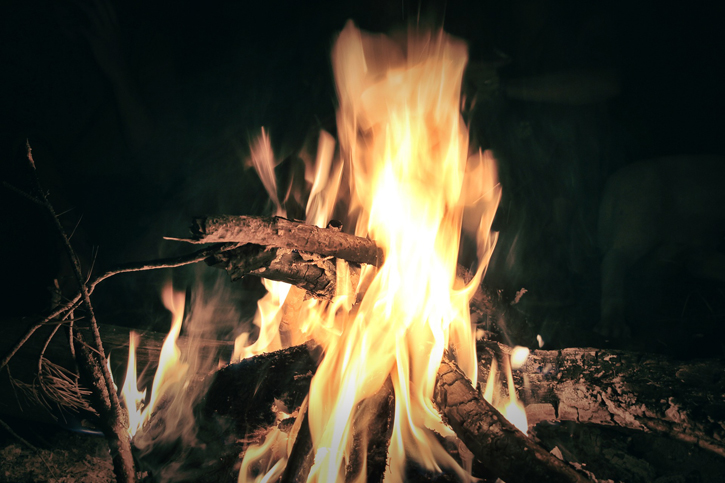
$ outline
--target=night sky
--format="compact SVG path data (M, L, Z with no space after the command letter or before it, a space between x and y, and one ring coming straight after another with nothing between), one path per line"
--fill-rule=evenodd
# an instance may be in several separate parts
M241 2L52 1L5 2L0 13L0 178L22 190L30 189L23 153L26 138L33 147L40 178L69 232L75 230L73 242L88 268L97 246L96 272L118 263L166 256L189 249L160 239L163 235L184 236L190 216L207 213L262 214L269 208L257 175L244 167L249 141L264 125L281 160L297 152L306 138L321 128L334 130L335 97L329 53L335 35L351 18L363 29L385 32L420 18L468 41L471 61L478 65L509 59L497 72L502 91L481 92L482 78L470 70L463 85L467 96L479 100L469 113L472 139L480 146L493 149L499 159L504 198L497 224L502 234L488 280L505 305L522 286L528 288L527 302L510 312L512 341L528 345L539 331L562 345L600 341L565 337L572 325L587 331L598 318L598 271L600 255L594 242L599 195L609 174L640 159L677 154L723 154L723 18L715 2L679 4L675 9L655 1L597 2L542 0L430 2ZM2 261L5 283L1 303L9 314L25 315L43 310L49 303L47 286L62 268L60 250L38 208L7 189L0 189ZM506 87L531 76L573 72L592 73L584 92L595 92L602 74L614 88L601 99L582 102L517 100L506 95ZM160 274L121 280L99 295L102 314L119 324L119 306L147 308L142 293L151 292L156 301ZM722 325L725 300L721 286L688 279L664 287L677 293L698 292ZM682 301L667 304L653 294L647 314L679 310ZM644 331L655 336L660 319L653 314ZM564 223L555 218L558 208L570 214ZM144 318L126 324L153 325ZM645 276L632 284L648 284ZM694 309L693 318L707 313Z

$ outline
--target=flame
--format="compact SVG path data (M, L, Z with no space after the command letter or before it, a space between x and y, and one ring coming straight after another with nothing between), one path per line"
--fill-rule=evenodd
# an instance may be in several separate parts
M124 384L121 392L129 415L129 433L132 438L149 418L162 395L174 384L184 380L187 372L188 366L180 361L180 351L176 343L180 333L184 314L185 292L181 291L175 291L170 281L164 287L162 291L162 300L165 307L172 313L172 322L170 330L162 346L159 362L153 381L149 400L144 405L146 390L139 392L137 385L136 348L140 337L131 330L129 344L129 356Z
M357 408L390 378L396 395L395 418L390 447L389 481L402 481L405 460L410 457L429 470L451 467L464 477L464 473L440 445L431 430L448 437L453 435L431 403L438 368L445 350L452 347L463 370L476 385L475 335L471 325L468 303L483 274L496 238L489 231L500 195L492 152L479 152L469 157L468 131L460 113L462 75L467 61L466 45L444 33L411 32L402 45L386 37L362 33L350 21L337 39L332 56L339 101L338 120L339 151L328 133L320 134L311 194L307 206L307 223L325 226L340 195L343 172L349 176L347 227L355 227L355 234L372 238L385 251L385 263L378 269L364 265L355 284L346 263L338 261L337 293L331 302L309 300L299 303L295 328L297 339L314 338L326 351L312 382L309 395L309 424L316 455L308 482L328 482L342 479L352 447L351 435ZM477 273L467 284L455 277L461 229L469 229L478 238L480 263ZM261 338L268 338L266 324L277 331L283 299L274 300L274 316L260 315ZM252 149L253 153L269 140L265 132ZM272 182L264 181L280 213ZM244 461L261 459L258 446ZM261 178L272 172L268 166L257 167ZM251 481L247 470L241 471L239 481ZM364 482L365 474L351 475ZM469 210L464 227L464 210Z
M129 337L129 352L127 370L122 390L122 394L129 416L129 434L132 438L144 423L144 416L142 412L146 394L146 390L140 392L137 387L136 348L139 341L139 336L135 331L131 331Z
M521 431L526 434L528 431L528 424L524 405L518 400L514 383L512 371L513 359L513 353L505 359L509 362L505 364L506 370L507 382L509 394L509 399L506 405L499 409L504 416Z
M523 365L528 357L529 353L527 348L516 346L509 355L505 356L504 370L506 374L509 395L508 400L504 403L499 402L500 394L500 388L497 384L498 375L496 358L492 360L488 378L484 389L483 396L485 400L491 404L515 426L521 431L526 434L528 433L528 423L524 405L518 399L515 388L512 371L512 367L517 368Z

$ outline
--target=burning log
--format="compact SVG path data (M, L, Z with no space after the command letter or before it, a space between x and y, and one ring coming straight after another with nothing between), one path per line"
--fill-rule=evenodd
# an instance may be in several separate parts
M472 453L498 476L508 482L585 482L589 480L578 473L562 461L550 454L521 432L492 406L482 398L453 361L444 358L439 369L434 397L434 401L452 428Z
M327 257L312 253L294 250L288 248L266 247L258 245L248 244L231 250L215 253L207 259L207 264L225 269L233 281L239 280L246 275L252 275L267 279L289 283L302 288L316 298L331 299L335 294L336 267L334 262ZM359 274L359 267L354 273Z
M314 344L304 344L279 351L258 355L224 367L214 374L214 380L204 399L204 412L209 416L215 415L231 418L236 425L238 433L243 435L251 430L272 424L275 420L274 415L270 409L275 399L280 400L289 408L299 408L308 392L310 381L317 366L318 350Z
M265 217L218 215L197 218L193 220L191 227L193 239L184 241L195 243L206 243L231 242L304 251L343 259L349 262L371 264L379 267L383 261L383 253L374 241L345 233L334 227L323 229L315 226L278 217Z
M365 481L370 483L383 482L387 465L388 449L393 430L395 401L395 396L391 380L389 377L377 393L360 404L353 425L353 447L352 456L346 468L347 481L354 481L364 467L366 471ZM362 460L364 454L367 460Z
M302 245L295 242L298 234L288 236L280 230L271 243L286 246L282 248L272 245L265 246L251 243L230 249L230 244L221 245L218 250L209 250L205 260L208 265L226 270L233 282L247 275L251 275L292 284L303 289L312 297L330 300L335 294L335 287L337 276L337 268L335 262L322 252L312 252L304 250ZM348 253L364 251L366 258L370 259L374 256L378 264L383 262L382 251L373 240L346 234L340 239L341 232L333 228L323 229L279 218L272 218L298 227L306 226L314 233L319 246L335 245L339 248L338 255L343 254L339 258L349 261L349 269L352 286L356 287L360 276L360 266L351 259L363 257L346 257ZM474 320L482 321L487 319L492 310L491 298L478 286L470 302L471 315ZM250 225L260 226L264 232L271 228L262 221L270 219L241 216L237 217L214 217L228 219L258 220L259 224L251 223ZM457 269L457 276L467 284L473 276L470 271L459 265ZM256 240L269 239L266 234L247 233L243 238ZM198 222L191 226L193 232Z

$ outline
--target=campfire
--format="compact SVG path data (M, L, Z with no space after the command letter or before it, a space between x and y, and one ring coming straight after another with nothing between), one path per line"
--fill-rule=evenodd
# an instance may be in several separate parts
M463 74L468 60L466 44L440 30L413 29L391 37L363 32L350 21L334 41L332 62L338 97L336 136L321 130L312 150L299 153L306 167L284 186L274 175L280 162L264 129L251 144L249 161L267 190L274 216L209 215L193 219L190 238L171 238L178 242L205 246L187 256L118 268L85 283L77 270L82 293L35 326L3 362L3 367L32 334L50 320L73 320L73 312L84 304L90 314L90 328L71 332L85 380L95 382L89 390L100 403L96 413L110 442L118 481L136 481L136 468L161 481L198 481L199 468L209 468L208 482L236 478L240 482L295 482L494 481L579 482L596 480L582 465L567 464L560 450L552 455L527 434L530 424L545 420L570 420L662 432L724 456L722 426L661 393L642 389L638 400L629 391L641 372L626 354L582 349L550 353L486 342L481 319L491 319L492 305L480 286L497 239L492 225L501 195L494 154L469 144L468 127L461 114ZM210 340L215 311L227 292L200 286L187 293L167 284L161 298L171 317L171 329L162 342L131 331L124 379L114 382L89 297L95 286L109 276L129 271L175 267L202 261L226 272L232 280L260 276L267 292L259 301L252 329L239 334L234 341ZM476 266L459 266L462 238L476 240ZM141 370L148 361L139 354L153 344L159 360L153 377ZM670 372L687 381L688 369L672 365ZM292 206L304 206L304 219L291 210ZM525 410L520 397L525 391L531 404ZM184 465L196 466L194 477Z
M238 481L335 481L404 481L408 461L429 472L449 471L463 481L470 479L470 454L457 431L503 432L514 428L491 407L478 416L465 409L466 417L493 418L485 423L499 428L470 428L461 416L451 422L445 408L458 412L458 403L481 402L477 394L476 330L468 306L480 284L497 237L490 230L500 195L493 155L469 147L467 127L461 115L461 84L468 57L465 44L441 31L411 31L400 40L361 32L350 21L337 38L331 54L338 95L337 140L321 131L315 156L309 158L304 175L310 193L297 193L278 185L273 173L277 163L266 131L252 145L251 162L269 193L275 212L275 218L220 216L195 219L192 243L226 243L207 262L224 267L235 278L250 274L262 276L268 294L260 300L254 322L259 331L254 343L246 332L236 339L230 363L306 343L318 353L308 393L299 407L276 406L277 426L245 450ZM181 327L183 296L167 289L164 302L173 315L173 325L161 351L161 359L147 403L136 387L133 349L130 353L123 393L131 416L133 434L152 424L158 400L175 397L163 392L187 372L175 344ZM479 265L473 274L457 268L461 230L477 240ZM519 451L535 454L572 481L579 479L575 472L527 442L522 434L516 435ZM301 197L306 200L305 222L290 220L284 207L291 197ZM513 393L501 408L517 415L520 428L526 432L525 416ZM456 460L443 445L454 441L462 448ZM494 385L492 377L486 396L490 402ZM291 431L278 429L293 420Z

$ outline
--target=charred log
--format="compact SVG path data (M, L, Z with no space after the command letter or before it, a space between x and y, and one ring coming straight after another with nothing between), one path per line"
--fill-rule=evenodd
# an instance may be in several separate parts
M292 431L294 439L293 447L281 478L280 483L302 483L306 482L314 460L313 444L309 427L309 420L307 408L307 402L305 401L300 409L299 414Z
M271 409L275 399L280 400L289 408L299 408L308 392L311 379L317 368L318 350L314 345L306 344L287 349L255 356L227 366L213 374L214 379L203 401L204 411L207 416L222 416L230 418L235 422L237 433L243 435L255 429L271 425L276 418Z
M557 351L533 351L522 368L514 372L514 382L519 396L527 405L529 424L544 420L570 421L619 427L663 434L696 445L725 457L725 429L722 424L725 413L725 401L712 395L725 393L725 368L720 360L680 362L659 355L587 348L570 348ZM493 358L499 358L511 350L506 346L491 342L478 342L479 375L485 381Z
M284 248L314 253L324 256L331 256L355 263L362 263L380 266L384 260L382 250L371 240L342 232L335 228L323 229L315 226L278 217L265 217L219 215L195 218L191 226L193 240L186 240L198 243L206 243L231 242L261 245L269 247Z

